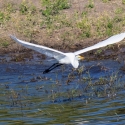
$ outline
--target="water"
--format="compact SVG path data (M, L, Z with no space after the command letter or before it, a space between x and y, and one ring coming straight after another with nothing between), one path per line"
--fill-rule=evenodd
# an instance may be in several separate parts
M35 124L33 125L42 124L48 124L61 125L65 124L92 125L114 125L125 124L125 88L124 79L125 81L124 72L120 69L125 64L112 60L93 61L87 62L81 62L79 71L74 71L71 66L67 66L59 67L51 72L47 74L43 75L42 73L44 69L49 67L53 62L53 60L46 60L41 62L36 59L24 63L8 62L0 64L0 123L3 125L14 125L16 124L21 125L23 124L28 125Z

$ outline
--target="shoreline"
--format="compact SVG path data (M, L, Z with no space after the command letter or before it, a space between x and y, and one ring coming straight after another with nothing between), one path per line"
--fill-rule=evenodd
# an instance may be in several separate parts
M119 44L112 45L102 48L94 50L81 54L83 56L84 56L86 61L99 60L109 59L118 60L119 62L124 60L125 58L124 54L125 52L125 44L124 46L121 42L121 45ZM12 50L10 51L9 49L5 49L1 51L0 52L0 57L3 57L3 62L1 58L0 63L9 62L7 63L16 62L26 62L26 60L35 60L34 55L38 58L37 59L42 61L46 59L48 57L43 54L37 52L33 50L25 48L21 46L20 46L21 48L17 50ZM75 45L77 46L67 47L68 48L63 51L66 52L70 52L72 49L74 53L76 51L82 49L80 45ZM10 58L9 60L11 61L7 61L8 59L9 58ZM57 47L58 48L53 48L55 49L59 48ZM62 51L61 47L60 50ZM7 56L7 59L6 57Z
M17 53L18 57L20 52L27 56L27 53L30 53L31 50L29 50L17 44L12 40L10 39L9 34L15 35L18 38L25 41L30 42L41 45L56 49L63 52L74 52L81 49L91 46L113 35L125 32L125 5L124 1L120 1L114 0L113 1L105 0L99 1L101 0L80 1L80 2L76 0L72 1L65 0L60 2L58 7L58 0L48 3L43 0L39 0L35 1L36 0L26 1L20 0L16 1L12 0L10 1L4 0L6 1L0 1L0 27L1 31L0 36L0 55L12 53L14 57ZM120 43L121 44L120 48L117 48L117 45L113 45L88 52L83 54L89 61L89 58L93 59L102 58L111 58L118 55L117 53L123 53L120 55L124 55L124 48L125 45ZM113 47L116 48L114 51Z

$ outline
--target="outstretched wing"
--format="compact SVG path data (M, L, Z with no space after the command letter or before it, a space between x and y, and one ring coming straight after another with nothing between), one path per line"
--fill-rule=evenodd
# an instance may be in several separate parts
M120 33L122 34L118 34L111 37L106 40L100 42L94 45L81 50L74 52L75 55L80 55L78 54L84 53L88 51L92 50L106 46L112 44L122 41L125 37L125 33Z
M14 36L10 35L11 38L18 43L30 49L34 50L38 52L46 55L50 57L54 57L55 59L60 60L60 59L65 57L65 53L62 52L54 49L49 48L44 46L38 45L31 43L23 41L18 39Z

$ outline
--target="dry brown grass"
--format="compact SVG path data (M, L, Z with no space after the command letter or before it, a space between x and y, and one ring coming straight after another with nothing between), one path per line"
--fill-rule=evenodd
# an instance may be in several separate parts
M5 0L6 1L1 0L0 3L0 7L1 11L4 15L4 19L0 20L0 31L1 29L0 38L1 36L0 43L0 48L1 52L5 50L10 50L12 51L18 48L19 46L9 38L9 34L13 34L17 36L19 38L28 41L34 40L39 44L40 44L53 47L58 49L62 49L68 51L70 45L73 50L78 49L78 45L79 45L84 48L85 47L93 44L98 42L100 39L104 39L109 36L117 33L124 32L125 30L125 4L122 3L122 0L115 0L104 3L103 0L92 0L88 1L84 0L68 0L71 5L70 9L66 9L59 11L59 14L57 14L51 17L53 22L50 24L48 29L48 24L41 25L41 24L46 22L47 20L42 14L40 10L45 7L41 4L41 0L20 0L16 1L12 0L9 1ZM25 14L22 14L20 8L21 4L25 4L28 9ZM90 5L93 4L93 6ZM116 21L113 20L116 19ZM4 42L5 44L2 43Z

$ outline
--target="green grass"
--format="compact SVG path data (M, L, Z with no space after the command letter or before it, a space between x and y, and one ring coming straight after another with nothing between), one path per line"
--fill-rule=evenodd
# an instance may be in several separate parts
M29 2L23 1L22 2L19 6L19 10L21 14L25 15L30 14L34 14L36 11L36 7L32 4L34 3L29 3L31 4L27 3Z
M9 48L7 47L11 44L7 41L0 40L1 41L3 42L0 42L0 46L3 48Z
M4 13L0 11L0 22L3 22L5 17Z
M89 0L88 6L86 7L90 8L94 8L94 1L93 0Z
M67 9L71 8L70 7L69 2L68 4L68 0L41 0L42 4L42 5L46 8L40 11L42 11L42 15L47 16L45 17L52 15L58 14L60 10Z
M10 18L11 18L9 14L2 11L0 11L0 23L5 23L5 22L10 20Z
M110 1L111 0L101 0L105 3L106 3Z
M117 7L112 12L111 10L112 16L105 9L104 12L99 11L98 13L96 5L97 7L96 1L90 0L85 4L82 4L85 6L81 9L77 6L79 2L77 4L70 1L68 0L40 0L36 2L39 3L39 7L35 3L23 0L20 4L15 4L14 1L8 2L4 2L2 7L0 11L0 21L1 27L3 32L10 33L14 33L18 34L27 39L30 40L34 38L38 41L39 41L43 40L40 38L44 38L44 41L48 41L49 38L51 42L52 41L57 41L57 37L58 38L59 42L66 43L71 45L82 40L90 38L92 39L95 38L104 38L120 32L124 30L125 24L125 20L124 7L115 6ZM99 2L102 3L106 1L105 6L109 4L111 5L112 1L107 0L103 0ZM121 6L124 6L124 0L122 0ZM75 5L76 4L76 9L75 7L74 9Z
M122 0L122 4L125 4L125 0Z
M55 21L56 15L59 14L60 11L64 9L69 9L70 7L70 3L69 5L68 0L51 0L53 1L49 0L41 0L41 2L44 7L45 8L40 10L43 16L45 16L44 20L45 18L45 20L41 22L41 26L45 25L46 27L50 29L51 27L52 29L52 26Z

